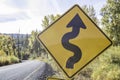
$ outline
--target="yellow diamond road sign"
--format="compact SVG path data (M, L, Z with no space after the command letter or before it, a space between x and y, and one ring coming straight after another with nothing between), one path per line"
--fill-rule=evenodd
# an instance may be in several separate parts
M41 33L38 36L38 38L43 44L54 59L61 68L70 79L72 77L78 72L85 66L101 53L109 47L112 43L110 40L100 29L83 11L78 5L76 5L74 6L64 14L57 20Z

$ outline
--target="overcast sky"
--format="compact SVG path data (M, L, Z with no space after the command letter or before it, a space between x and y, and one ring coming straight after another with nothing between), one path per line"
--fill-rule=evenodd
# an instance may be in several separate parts
M99 19L101 18L100 14L100 10L106 2L106 0L0 0L0 33L18 33L20 27L20 32L25 34L27 33L31 33L32 30L37 30L35 29L42 30L41 24L41 20L42 20L44 16L52 14L60 14L62 15L64 13L70 8L74 5L77 4L80 6L87 5L92 5L96 11L96 14Z

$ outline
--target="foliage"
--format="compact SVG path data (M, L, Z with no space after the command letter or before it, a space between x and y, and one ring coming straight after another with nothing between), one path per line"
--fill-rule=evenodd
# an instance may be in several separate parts
M42 19L42 24L40 24L44 27L42 28L46 28L51 24L57 19L61 16L58 14L57 15L53 16L55 15L51 15L45 16L43 20Z
M30 36L31 35L27 34L21 39L20 40L20 44L22 44L21 47L20 51L21 55L21 57L23 60L27 60L29 57L30 53L29 49L30 51L29 46L29 40L28 40Z
M0 56L0 66L11 64L20 62L19 61L19 59L17 57L13 56Z
M44 50L39 42L38 43L37 36L39 32L37 31L32 31L30 37L28 39L29 43L28 44L29 51L30 55L29 53L31 59L34 59L41 56L41 53L45 51ZM44 52L44 54L45 54L45 53Z
M120 20L120 0L107 0L107 4L101 9L102 21L102 23L104 28L103 28L106 32L110 38L113 42L113 45L116 46L120 45L120 24L119 26Z
M4 52L5 52L6 55L14 55L15 54L14 50L15 52L15 47L14 49L15 44L13 39L9 36L3 35L1 33L0 38L0 50Z
M111 49L108 49L106 52L99 56L99 62L97 63L99 63L97 67L94 67L93 72L91 78L92 76L93 80L119 80L120 78L120 53L119 55L120 51L120 46L118 47L111 47Z
M32 31L31 34L27 34L21 35L23 34L19 35L21 34L17 35L16 39L15 37L17 48L17 52L19 53L18 57L22 60L26 60L30 58L32 59L36 59L34 58L39 57L41 52L40 53L41 49L41 46L37 39L37 36L39 32L36 30L37 31Z
M0 50L0 56L6 56L6 53L2 50Z
M16 51L15 42L14 41L10 36L6 35L0 34L0 66L5 65L11 64L14 63L19 62L19 59L16 57L15 56L17 55Z
M96 16L95 9L94 10L93 6L88 6L84 5L82 8L89 17L97 24L99 24L99 22Z

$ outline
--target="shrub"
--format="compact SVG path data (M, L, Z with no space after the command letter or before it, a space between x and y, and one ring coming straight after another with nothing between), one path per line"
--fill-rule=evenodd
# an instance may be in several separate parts
M120 66L116 65L111 65L114 66L111 70L110 68L110 70L107 74L106 80L120 80L120 68L119 70Z
M5 61L5 57L4 56L0 56L0 66L4 65Z
M19 62L19 59L17 57L13 56L0 56L0 66L11 64Z
M99 63L97 67L95 67L91 76L93 80L120 80L120 46L116 47L112 47L106 51L101 55L100 54L99 59L98 63Z
M6 56L6 53L2 50L0 50L0 56Z
M10 58L11 63L18 63L19 61L19 59L17 57L13 56L9 56Z

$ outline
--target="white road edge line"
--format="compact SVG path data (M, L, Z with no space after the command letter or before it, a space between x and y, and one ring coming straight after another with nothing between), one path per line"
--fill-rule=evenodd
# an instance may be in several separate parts
M25 78L22 80L27 80L30 76L40 69L42 66L40 66L32 72Z

